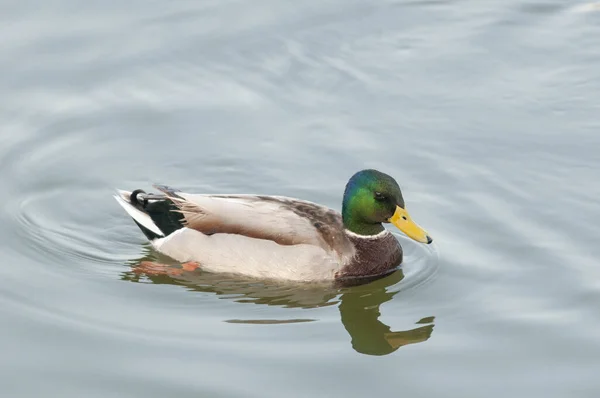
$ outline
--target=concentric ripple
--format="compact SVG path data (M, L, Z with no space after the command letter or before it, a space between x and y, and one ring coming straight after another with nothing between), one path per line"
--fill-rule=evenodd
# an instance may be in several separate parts
M330 307L338 307L345 328L355 340L353 344L357 351L367 354L389 354L404 345L427 340L433 330L431 314L425 314L412 320L416 324L420 318L431 320L413 330L393 332L371 312L403 290L414 288L432 278L437 268L437 254L431 246L425 247L397 234L405 250L405 261L400 270L384 279L354 288L339 288L327 283L293 283L253 280L240 277L197 272L175 277L153 277L135 274L131 268L143 260L169 261L150 249L143 236L129 218L114 202L112 195L116 178L103 167L94 167L86 148L95 147L94 157L102 157L102 151L109 151L116 159L120 148L102 142L94 132L79 136L76 122L56 124L61 127L51 140L21 141L16 144L21 156L4 156L4 165L15 172L12 177L12 191L5 203L2 218L12 232L10 250L25 260L21 266L9 269L9 274L20 281L18 286L2 292L2 300L15 310L36 318L43 318L54 324L91 330L118 338L131 338L142 331L132 321L131 310L122 311L117 322L107 313L87 310L91 302L101 299L107 305L120 305L111 298L98 296L112 289L113 283L125 281L144 282L137 294L128 288L129 284L121 285L129 305L147 312L168 311L183 324L189 312L202 308L209 313L226 312L217 317L230 325L289 325L316 322L336 314L321 312ZM145 327L144 334L159 341L189 341L196 335L156 325L152 328ZM63 297L50 297L53 284L73 286L73 293L81 300L81 289L87 289L89 303L65 301L76 296L68 294ZM257 304L261 305L250 311L232 309L227 301L238 305ZM156 290L165 285L179 286L185 289L172 291ZM120 182L128 186L148 184L132 180ZM273 306L295 311L291 313L269 310ZM162 294L169 298L163 301L147 300ZM41 292L33 296L27 295L32 289ZM163 340L168 329L172 340ZM44 297L40 302L35 297Z

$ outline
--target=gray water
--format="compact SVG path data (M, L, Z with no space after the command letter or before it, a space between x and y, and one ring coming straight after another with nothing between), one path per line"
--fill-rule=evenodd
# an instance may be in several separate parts
M597 397L600 393L600 203L600 7L574 1L341 1L103 1L0 1L0 170L2 201L0 216L0 391L1 397L353 397L376 396L435 397ZM327 286L283 284L198 272L177 277L138 275L132 269L143 260L162 261L112 197L115 188L151 190L151 183L164 183L191 192L280 194L302 198L340 209L344 184L355 171L371 166L397 178L413 218L430 232L436 243L429 248L397 235L407 253L403 268L386 279L342 290Z

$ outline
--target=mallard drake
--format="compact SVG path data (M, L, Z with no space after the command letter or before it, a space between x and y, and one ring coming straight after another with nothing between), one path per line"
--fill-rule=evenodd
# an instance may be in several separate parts
M179 262L196 264L206 271L240 274L252 277L301 281L318 281L377 276L392 272L402 263L403 253L399 241L381 224L390 222L410 238L428 245L433 241L426 231L413 222L407 211L399 185L391 176L376 170L369 169L356 172L345 186L341 212L307 201L282 196L191 194L161 185L153 185L161 194L149 194L139 189L130 192L119 190L115 198L133 219L157 251Z

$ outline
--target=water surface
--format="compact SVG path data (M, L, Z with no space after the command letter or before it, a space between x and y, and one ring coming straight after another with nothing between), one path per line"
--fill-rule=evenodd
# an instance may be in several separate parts
M60 0L0 3L0 173L3 202L0 218L0 389L6 397L201 397L409 396L414 397L596 397L600 392L600 269L599 264L600 198L600 7L589 3L550 1L279 1L113 2ZM407 253L403 269L384 279L354 287L273 283L199 272L174 277L139 275L132 270L142 260L163 260L149 249L141 233L112 198L114 189L149 189L151 183L163 183L194 192L279 194L302 198L340 209L344 185L356 170L375 167L397 178L412 216L436 239L434 247L423 247L397 234Z

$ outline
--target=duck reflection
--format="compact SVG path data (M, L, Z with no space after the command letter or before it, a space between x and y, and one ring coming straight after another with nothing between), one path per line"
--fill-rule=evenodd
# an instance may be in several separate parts
M424 318L416 322L419 326L409 330L394 331L380 320L380 305L391 300L399 291L391 289L404 278L403 272L398 270L386 276L375 279L332 284L328 283L282 283L244 279L237 276L231 276L210 273L173 263L168 259L160 257L148 250L148 254L143 258L130 263L131 269L121 275L123 280L146 283L179 285L193 291L213 293L224 298L243 303L251 303L292 308L313 308L338 305L343 326L350 336L353 349L361 354L374 355L387 355L406 345L420 343L428 340L433 332L434 316ZM271 324L311 322L315 319L287 319L283 320L263 319L230 319L228 323Z
M357 352L372 355L387 355L406 345L423 342L429 339L433 331L433 316L422 319L415 323L425 325L408 330L400 331L392 331L390 327L379 320L381 315L380 308L381 304L391 300L398 291L389 291L388 288L399 282L403 277L402 271L398 270L387 278L345 291L340 298L339 309L342 323L351 337L351 345Z

